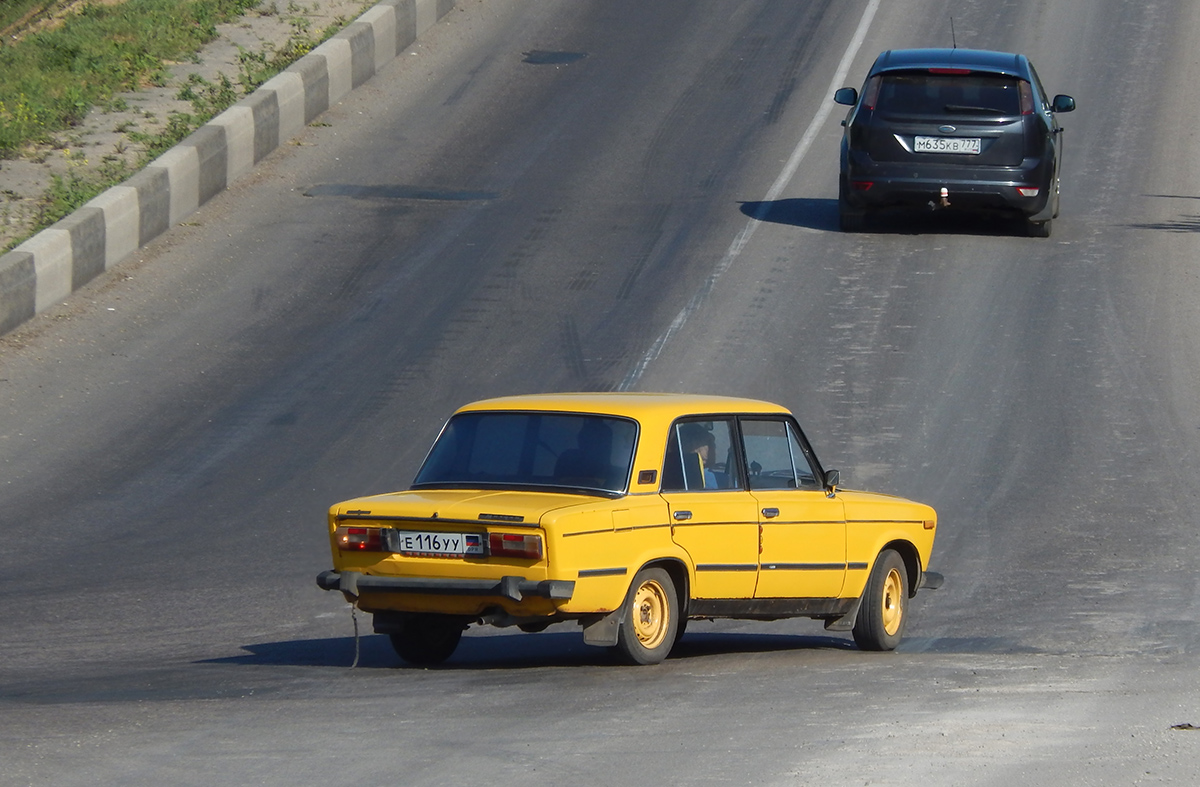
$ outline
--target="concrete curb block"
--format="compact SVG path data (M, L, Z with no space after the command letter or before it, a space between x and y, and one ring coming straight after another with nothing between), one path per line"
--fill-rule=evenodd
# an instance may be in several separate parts
M456 0L381 0L347 27L205 125L121 185L109 189L66 218L0 257L0 334L6 333L45 309L51 307L175 225L248 172L267 155L303 131L309 123L377 73L455 6Z

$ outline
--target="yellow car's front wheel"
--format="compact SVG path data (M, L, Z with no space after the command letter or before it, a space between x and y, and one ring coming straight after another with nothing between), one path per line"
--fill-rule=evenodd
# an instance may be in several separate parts
M909 592L907 569L901 556L893 550L887 549L879 554L867 583L853 629L854 640L863 650L888 651L895 649L902 639L906 622Z
M618 635L617 652L627 663L643 665L659 663L665 659L677 639L676 634L679 624L679 603L674 584L666 571L659 568L648 568L641 571L636 575L628 593Z

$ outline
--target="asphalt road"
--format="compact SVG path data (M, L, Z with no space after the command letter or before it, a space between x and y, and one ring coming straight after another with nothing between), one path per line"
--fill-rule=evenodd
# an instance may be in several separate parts
M136 258L0 343L0 784L910 784L1197 784L1199 775L1200 695L1200 518L1195 514L1200 457L1197 85L1200 6L1183 0L904 0L749 1L467 0L408 53L248 177ZM933 566L947 585L914 601L908 639L895 654L866 654L811 621L694 623L669 661L654 668L620 668L565 625L535 635L473 630L444 669L402 667L380 636L363 636L357 669L350 608L313 582L329 564L322 515L337 499L406 486L443 419L459 404L486 395L573 389L679 390L764 397L794 408L822 458L850 484L931 502L941 515ZM831 87L855 84L882 48L950 44L950 16L960 46L1022 51L1033 57L1050 91L1074 94L1080 110L1067 116L1063 213L1050 240L1020 238L1003 222L906 215L862 236L836 232L835 179L840 110L830 106Z

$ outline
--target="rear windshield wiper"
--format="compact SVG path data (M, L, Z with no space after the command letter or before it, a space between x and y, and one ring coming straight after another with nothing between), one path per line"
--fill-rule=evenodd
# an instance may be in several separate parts
M1004 115L1008 113L1003 110L992 107L951 104L946 104L943 109L948 112L963 113L984 113L989 114Z

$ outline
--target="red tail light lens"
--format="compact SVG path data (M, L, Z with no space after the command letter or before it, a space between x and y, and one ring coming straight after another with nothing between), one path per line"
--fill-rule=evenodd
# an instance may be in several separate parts
M515 557L533 559L539 559L543 556L541 535L534 534L490 533L489 538L489 551L492 556Z
M380 551L384 549L381 529L377 528L343 526L336 529L335 538L339 549L345 551Z
M877 103L882 82L882 77L878 75L869 79L864 87L862 102L862 108L869 110L874 110Z
M1019 89L1020 108L1022 115L1029 115L1033 114L1034 108L1032 89L1029 82L1021 81L1018 83Z

